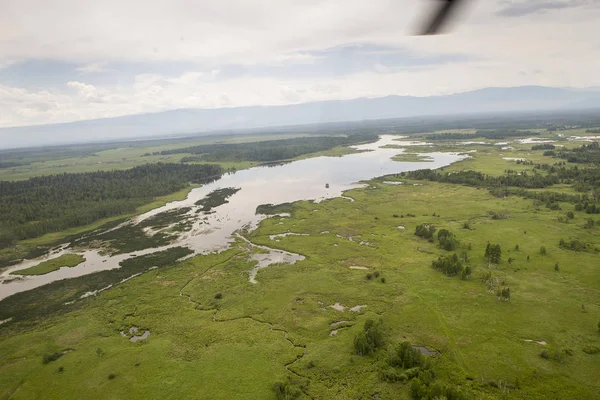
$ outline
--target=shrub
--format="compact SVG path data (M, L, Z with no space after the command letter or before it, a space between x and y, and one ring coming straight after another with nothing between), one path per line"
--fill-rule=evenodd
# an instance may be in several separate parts
M586 345L588 346L584 346L582 350L587 354L592 355L599 353L600 353L600 347L599 347L595 345Z
M406 374L399 371L399 370L390 367L380 371L379 374L380 379L389 382L403 382L407 380L408 380L408 378Z
M366 275L366 279L369 280L371 280L373 278L373 274L371 273L367 273Z
M459 242L455 235L451 232L445 229L443 229L438 232L438 239L440 248L445 249L443 250L450 251L455 250L459 243Z
M563 361L565 356L565 352L563 352L556 350L547 349L543 349L540 353L540 357L547 360L558 361L556 362L561 362Z
M380 280L381 283L386 283L386 281L385 277L382 277Z
M539 253L542 255L546 255L547 253L545 246L541 246L540 249Z
M354 338L354 346L356 354L361 355L368 355L374 352L375 350L383 345L383 334L381 328L381 323L369 319L366 320L362 331Z
M554 270L558 272L559 270L559 266L557 262L554 267Z
M510 299L511 292L509 287L505 287L500 291L500 295L499 297L505 301L509 301Z
M111 373L108 375L108 379L111 380L115 379L116 378L116 374L115 373Z
M466 280L470 279L472 272L472 270L470 266L466 266L462 272L461 274L461 278L464 280Z
M374 277L377 278L379 277L380 273L377 271L376 270L373 274Z
M417 226L415 231L415 235L425 239L432 239L436 229L433 225L425 224L421 224Z
M578 252L583 251L584 251L588 248L587 244L581 241L576 239L569 241L565 241L564 239L560 239L559 243L559 247L563 248L564 249Z
M562 349L562 353L569 356L573 356L574 354L573 350L570 348L564 348L566 349Z
M43 364L47 364L51 362L55 361L61 357L66 353L64 352L54 352L56 353L46 354L43 357Z
M390 352L388 356L388 364L394 367L403 368L407 370L405 372L409 378L412 378L413 373L417 374L420 368L430 367L428 357L424 355L417 349L413 347L408 341L405 341L396 345Z
M502 210L504 211L489 211L488 213L494 221L495 220L499 220L508 219L510 215L510 211L506 210Z
M501 248L499 244L491 245L493 244L488 243L486 246L484 257L490 263L499 264L501 260Z
M433 268L442 272L448 276L454 276L462 272L463 268L463 264L460 261L456 253L451 256L440 257L436 260L432 261L432 268Z
M217 299L222 299L223 296L221 292L219 292L215 294L214 298Z

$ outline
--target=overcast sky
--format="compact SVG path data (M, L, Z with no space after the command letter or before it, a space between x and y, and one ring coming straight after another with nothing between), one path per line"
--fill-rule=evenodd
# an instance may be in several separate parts
M384 96L393 94L422 96L451 93L490 86L540 85L566 87L600 86L600 0L473 0L466 3L448 34L439 36L413 36L418 21L432 4L432 0L97 0L0 0L0 127L62 122L189 107L208 108L253 105L287 104L321 100Z

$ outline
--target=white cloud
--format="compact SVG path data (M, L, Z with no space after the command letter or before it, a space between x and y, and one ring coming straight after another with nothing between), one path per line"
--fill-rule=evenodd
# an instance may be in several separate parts
M95 63L90 63L76 68L75 70L83 74L105 72L106 70L104 63L101 63L97 62Z
M376 63L373 67L376 72L381 73L386 73L390 71L389 67L388 67L385 65L380 63Z
M0 36L7 39L0 41L0 67L15 67L16 60L51 60L80 65L63 84L24 89L12 87L0 77L0 125L4 126L77 120L189 107L214 107L288 103L367 96L444 94L489 86L510 86L530 84L579 87L600 85L600 58L595 56L600 49L600 11L593 1L578 1L579 7L544 8L538 13L529 6L526 17L511 18L498 15L502 10L522 3L483 0L469 2L454 31L447 35L428 37L410 36L426 6L415 0L255 0L229 0L192 2L185 0L157 0L149 3L141 0L106 0L101 2L68 0L27 0L13 1L1 0ZM286 70L299 65L318 65L319 60L328 55L321 50L359 43L404 48L421 57L463 54L470 56L470 60L434 65L400 68L379 60L388 50L374 50L370 69L341 76L302 78L246 75L232 78L225 73L227 66L256 64ZM92 81L92 77L103 74L119 78L119 71L108 68L112 63L128 63L137 67L133 81L114 79L118 84ZM162 75L147 66L155 63L188 63L198 66L180 74Z

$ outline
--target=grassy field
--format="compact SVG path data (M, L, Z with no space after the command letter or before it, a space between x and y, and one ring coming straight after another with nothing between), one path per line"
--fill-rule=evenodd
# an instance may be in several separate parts
M22 270L10 272L13 274L24 275L41 275L49 273L59 269L63 267L74 267L85 261L85 258L83 256L76 254L65 254L60 256L53 259L42 262L36 265Z
M533 201L517 197L495 198L486 189L389 177L367 181L367 186L344 193L354 201L338 198L317 203L306 201L294 203L291 217L271 216L246 236L251 242L304 255L306 259L295 264L272 265L258 272L256 285L248 282L248 274L254 263L248 259L257 249L239 240L227 251L196 257L142 274L97 295L76 301L79 306L69 313L49 315L32 322L0 325L0 397L13 399L124 398L275 399L273 383L288 380L301 390L299 398L328 399L410 399L410 383L384 381L379 374L386 366L389 348L404 340L440 353L432 361L438 382L454 385L473 399L600 399L600 355L582 351L600 345L600 279L598 253L563 250L558 245L561 238L575 238L600 248L600 228L584 229L587 214L578 211L567 224L557 219L574 206L561 203L562 210L539 209ZM470 279L446 276L430 266L438 256L452 254L413 234L419 224L431 224L454 233L461 243L455 253L465 253L472 271ZM530 152L531 145L515 145L513 150L463 145L464 150L478 149L470 158L446 168L451 171L475 169L492 175L518 166L511 158L523 157L542 162L542 151ZM358 356L352 343L367 319L382 320L385 345L371 356ZM502 301L480 278L489 274L511 290L510 301ZM488 265L483 255L488 242L502 246L501 264ZM133 327L151 332L147 339L134 342L120 333ZM287 232L302 233L308 236L285 236L273 241L269 236ZM503 212L508 218L494 220L489 212ZM347 308L342 311L329 307L337 302ZM385 184L395 180L404 181L402 185ZM551 357L540 357L544 349ZM518 164L519 170L533 168ZM362 306L357 312L348 308Z

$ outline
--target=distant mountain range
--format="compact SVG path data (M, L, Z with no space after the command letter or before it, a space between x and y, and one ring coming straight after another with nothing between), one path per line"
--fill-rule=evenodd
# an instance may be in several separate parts
M360 98L348 100L316 102L279 106L256 106L214 109L183 109L161 112L47 125L5 128L0 128L0 148L6 148L110 140L127 139L189 134L213 131L291 125L435 115L450 115L521 111L566 110L600 108L600 88L596 87L584 89L558 88L534 86L505 88L488 88L450 95L424 97L402 96L390 96L378 98Z

